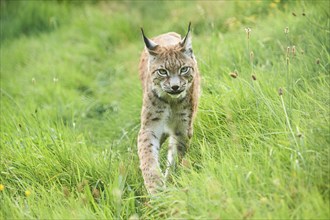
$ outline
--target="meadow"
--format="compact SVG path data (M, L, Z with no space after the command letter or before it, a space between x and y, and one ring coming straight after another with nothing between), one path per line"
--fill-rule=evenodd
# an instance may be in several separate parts
M1 83L0 198L0 219L330 219L330 78L330 28L329 1L155 1L15 1L1 0L1 36L0 45ZM202 77L202 92L191 145L183 163L173 173L165 191L151 198L145 190L139 167L136 142L139 126L142 93L138 73L139 56L144 46L140 31L141 26L149 37L171 31L184 35L190 20L192 24L193 46ZM166 154L166 146L162 146L161 156Z

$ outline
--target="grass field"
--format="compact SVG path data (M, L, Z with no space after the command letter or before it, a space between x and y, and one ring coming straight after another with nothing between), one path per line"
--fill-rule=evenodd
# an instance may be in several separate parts
M171 2L135 1L116 2L92 1L11 1L1 0L1 106L0 219L248 219L330 219L330 169L329 165L330 143L330 28L329 1L178 1ZM194 126L194 136L184 164L178 167L164 192L152 198L147 195L139 169L136 142L139 125L142 91L137 71L140 54L144 45L139 31L142 25L149 37L170 31L184 34L190 20L192 22L194 51L198 61L203 81L198 114ZM167 146L163 146L161 154L165 155Z

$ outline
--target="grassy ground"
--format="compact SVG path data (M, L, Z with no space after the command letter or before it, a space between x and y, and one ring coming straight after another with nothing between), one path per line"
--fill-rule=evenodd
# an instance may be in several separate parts
M153 219L164 218L207 219L330 219L329 202L330 105L329 52L329 1L297 2L276 1L180 2L157 2L145 1L129 2L1 1L1 107L0 218L99 219ZM148 37L173 30L184 35L188 21L192 21L194 49L203 78L202 92L193 140L184 164L177 169L166 191L151 199L147 196L138 166L136 143L142 94L137 69L140 52L144 48L138 28L143 25ZM249 35L244 30L251 27Z

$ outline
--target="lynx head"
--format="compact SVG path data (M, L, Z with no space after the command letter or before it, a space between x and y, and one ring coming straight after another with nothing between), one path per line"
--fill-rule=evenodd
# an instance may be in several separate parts
M142 28L141 28L144 41L149 56L148 67L149 81L152 91L159 97L167 99L171 99L184 98L191 87L193 83L195 75L197 74L197 64L193 54L190 30L190 22L186 36L181 40L178 35L168 35L166 45L158 44L145 36ZM163 42L160 39L159 42Z

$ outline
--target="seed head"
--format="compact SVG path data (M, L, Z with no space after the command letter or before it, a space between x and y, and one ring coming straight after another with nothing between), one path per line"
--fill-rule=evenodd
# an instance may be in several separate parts
M237 78L238 76L238 74L236 70L235 71L230 73L230 76L233 78Z
M316 61L316 65L317 63L319 66L320 62L320 60L319 57Z
M255 82L257 80L256 76L253 74L252 73L252 78Z
M302 15L305 16L307 15L303 12Z
M284 29L284 33L287 34L289 33L289 27L287 27Z
M254 54L252 50L250 53L250 61L253 62L254 58Z
M95 199L99 199L100 197L100 191L98 189L94 188L92 192L92 194L94 198Z
M297 16L296 15L293 11L292 14L293 16Z
M289 55L290 51L290 47L288 45L287 50L287 58Z
M279 88L278 93L281 97L283 95L283 91L282 88Z
M292 46L292 53L294 57L296 53L296 51L295 46Z
M245 32L247 33L247 37L249 40L250 36L251 28L247 27L249 28L245 28Z
M248 27L249 28L245 28L246 33L250 33L251 31L252 30Z

